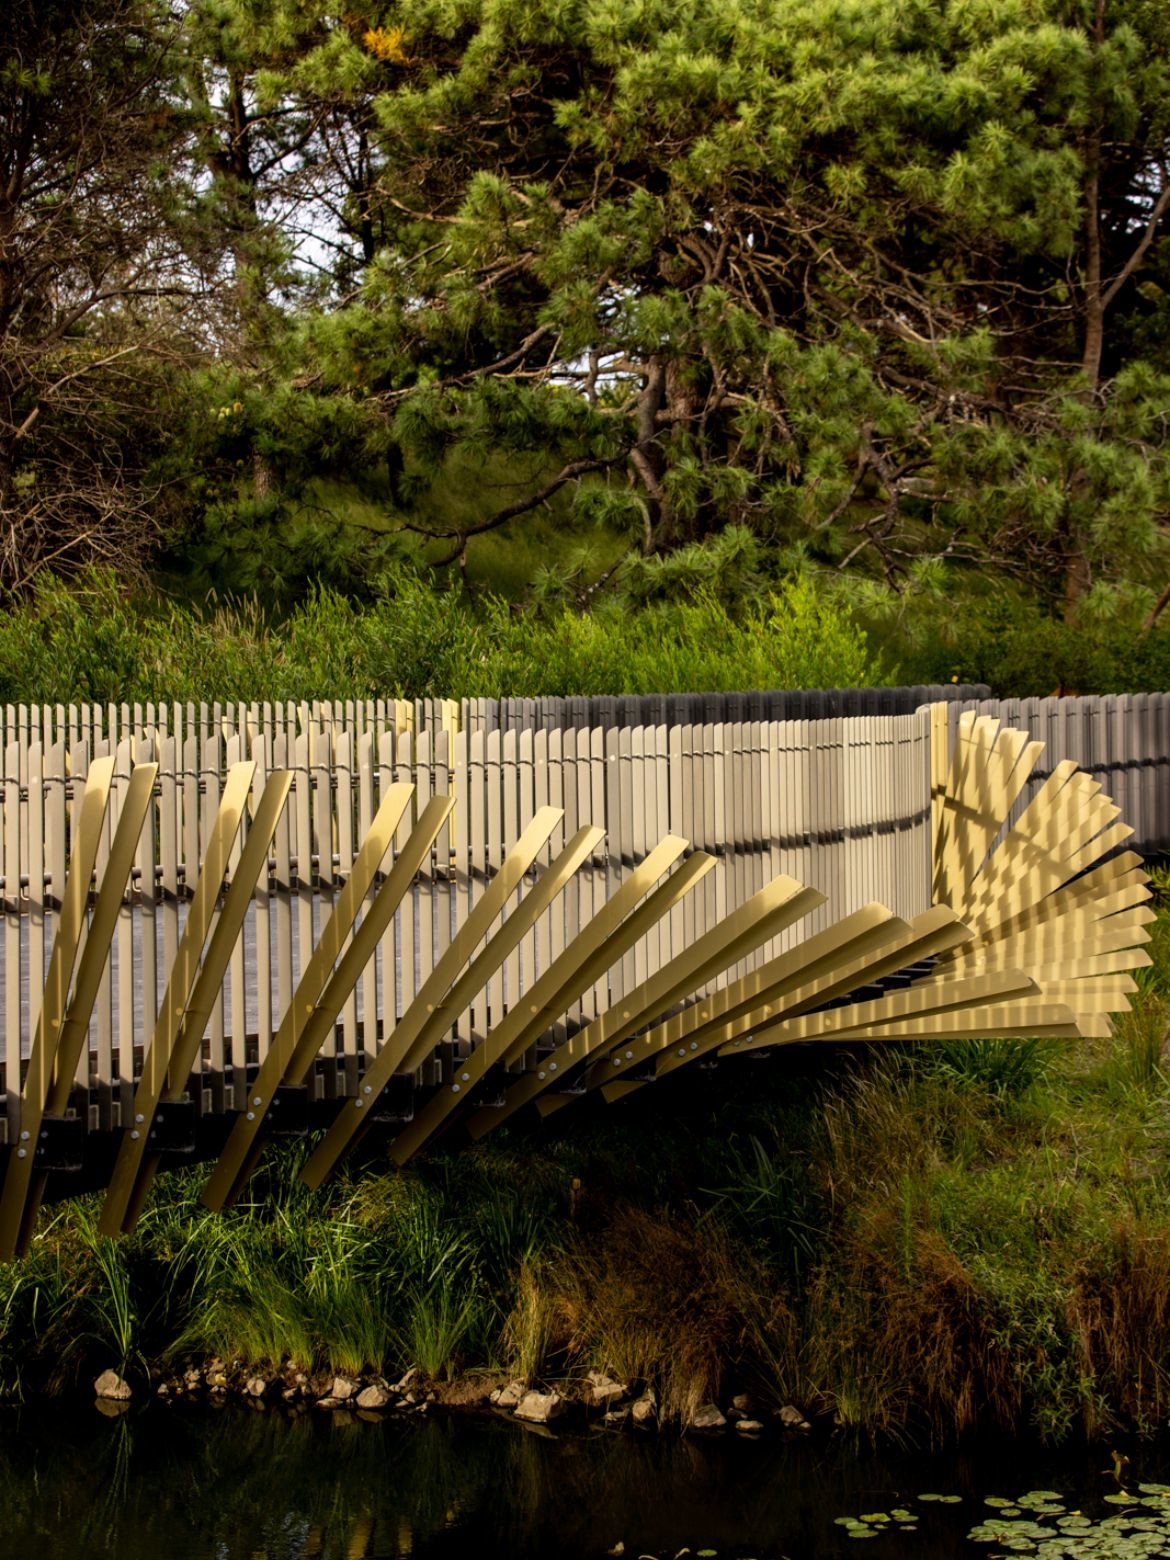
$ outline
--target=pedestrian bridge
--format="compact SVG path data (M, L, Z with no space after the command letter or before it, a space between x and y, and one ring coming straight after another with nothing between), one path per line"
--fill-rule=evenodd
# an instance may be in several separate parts
M318 1187L368 1133L381 1134L396 1165L447 1135L480 1138L523 1111L547 1117L594 1093L609 1103L630 1099L682 1067L761 1056L782 1045L961 1037L1105 1034L1128 1002L1153 917L1142 859L1102 781L992 714L935 702L907 712L783 719L740 705L741 718L602 725L470 718L465 706L184 706L7 712L0 855L4 900L0 1259L26 1248L44 1200L100 1188L104 1233L132 1231L158 1171L200 1159L212 1161L203 1200L217 1210L237 1199L273 1136L314 1136L303 1179ZM1133 738L1152 751L1131 764L1112 705L1107 750L1154 840L1166 827L1160 810L1160 704Z

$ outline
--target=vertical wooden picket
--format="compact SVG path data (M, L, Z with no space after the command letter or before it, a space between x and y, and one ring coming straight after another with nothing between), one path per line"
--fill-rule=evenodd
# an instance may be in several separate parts
M6 1142L15 1143L19 1125L19 1106L21 1089L24 1028L22 1021L22 923L21 856L22 814L20 794L20 747L14 733L4 746L4 787L3 852L5 941L5 1039L3 1052L4 1068Z

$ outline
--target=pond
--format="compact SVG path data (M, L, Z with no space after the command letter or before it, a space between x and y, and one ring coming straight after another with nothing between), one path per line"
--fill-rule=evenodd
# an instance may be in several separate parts
M294 1420L237 1406L148 1405L108 1418L88 1403L0 1410L0 1553L15 1560L64 1560L109 1555L124 1560L445 1560L584 1560L714 1554L720 1560L794 1560L864 1554L868 1560L939 1560L945 1556L1170 1556L1170 1458L1167 1443L1131 1448L1120 1486L1110 1447L1046 1455L1003 1444L943 1458L907 1453L880 1455L831 1440L707 1440L586 1431L553 1438L495 1418L446 1417L423 1422L371 1422L319 1413Z

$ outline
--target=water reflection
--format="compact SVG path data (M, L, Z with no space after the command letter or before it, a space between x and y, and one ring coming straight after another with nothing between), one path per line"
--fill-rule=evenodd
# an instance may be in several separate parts
M0 1415L0 1508L5 1555L51 1560L115 1554L125 1560L366 1560L452 1560L474 1554L478 1560L596 1560L622 1541L627 1556L673 1556L685 1546L759 1560L858 1554L833 1517L906 1502L925 1490L951 1489L968 1497L959 1505L922 1507L919 1532L874 1539L863 1552L872 1559L986 1554L963 1536L982 1515L982 1494L1022 1492L1038 1479L1076 1495L1089 1509L1114 1487L1102 1449L1060 1458L1026 1458L1011 1449L937 1461L864 1455L839 1447L767 1440L751 1445L632 1437L595 1432L553 1440L500 1422L365 1423L349 1416L311 1415L297 1420L236 1408L150 1405L109 1420L87 1403L67 1409L6 1411ZM1170 1463L1164 1446L1135 1455L1143 1478L1165 1477Z

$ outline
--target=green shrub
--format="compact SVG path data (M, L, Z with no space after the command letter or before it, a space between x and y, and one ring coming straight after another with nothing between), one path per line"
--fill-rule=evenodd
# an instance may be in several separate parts
M271 621L252 603L229 603L201 613L149 596L131 596L113 575L94 571L70 586L45 576L32 599L0 619L0 702L122 702L447 696L511 696L708 691L771 687L845 686L872 683L879 675L850 611L799 576L784 582L761 603L735 611L710 594L635 611L613 601L588 614L562 608L551 615L520 612L495 599L477 611L463 598L404 568L384 574L376 600L362 606L327 588L314 588L282 622Z

